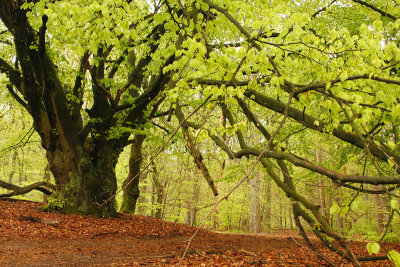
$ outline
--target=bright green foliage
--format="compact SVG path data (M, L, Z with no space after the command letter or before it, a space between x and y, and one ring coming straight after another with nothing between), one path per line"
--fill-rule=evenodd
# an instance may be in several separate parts
M390 260L394 263L396 267L399 267L400 265L400 253L396 252L398 251L392 250L388 252L388 256Z
M335 201L331 207L330 207L329 211L331 215L335 215L340 213L340 208L339 206Z
M280 226L289 217L289 210L324 241L334 238L341 244L350 234L381 235L399 222L399 203L397 186L400 182L400 103L400 9L396 1L375 0L371 1L292 1L284 0L262 1L200 0L178 1L114 1L104 0L27 2L22 6L32 30L27 32L33 35L24 58L20 54L24 45L13 40L16 35L7 19L7 1L0 1L0 14L2 20L0 78L3 85L13 84L9 92L31 113L50 164L65 163L60 172L54 171L56 183L63 184L67 173L73 168L92 175L88 179L96 190L88 194L96 198L86 203L101 202L115 194L116 181L115 172L120 178L127 163L114 169L119 152L132 141L132 135L146 135L144 166L148 165L165 141L181 126L192 136L201 155L190 155L189 142L178 131L155 164L155 171L143 170L142 197L138 205L141 213L155 215L163 207L167 219L193 223L200 207L214 201L198 179L204 172L193 171L192 157L203 160L215 182L221 183L221 192L229 192L229 186L255 178L245 176L256 158L260 156L256 169L262 178L261 187L272 192L282 215L286 207L287 214L281 217ZM248 195L258 193L248 185L231 196L233 202L222 203L220 216L230 222L220 225L251 224L245 215L258 209L249 207ZM206 99L207 103L183 125L179 125L174 115L178 105L186 118ZM367 250L375 255L378 243L370 243ZM90 163L70 167L67 163L76 162ZM241 205L238 213L233 213L232 205ZM266 191L258 194L271 203ZM372 207L377 219L370 223ZM267 210L276 212L278 207L270 205ZM77 173L78 183L87 180ZM21 85L14 76L26 79ZM111 176L106 185L99 184ZM394 226L393 235L400 230ZM98 179L99 169L104 175Z
M378 243L374 242L369 242L371 243L368 243L366 247L367 247L368 252L370 255L374 254L378 254L380 250L380 245Z

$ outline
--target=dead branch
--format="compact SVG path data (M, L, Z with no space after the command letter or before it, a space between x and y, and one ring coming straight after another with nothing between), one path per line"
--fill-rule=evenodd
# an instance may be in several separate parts
M37 190L47 195L51 195L56 189L56 186L50 183L42 181L43 182L37 182L27 186L23 187L22 187L0 180L0 187L7 189L12 191L12 192L4 194L0 194L0 198L26 194L32 191L33 190Z

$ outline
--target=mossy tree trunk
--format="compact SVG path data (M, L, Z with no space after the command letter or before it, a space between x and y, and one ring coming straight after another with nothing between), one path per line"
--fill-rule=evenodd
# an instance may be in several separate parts
M52 197L48 199L48 203L42 208L46 210L61 210L66 213L89 214L101 217L116 216L114 197L117 187L115 172L116 159L119 153L113 152L114 148L113 143L107 143L98 147L97 155L92 155L84 153L74 153L68 154L58 150L52 151L47 151L47 157L50 168L54 176L57 188L56 192Z

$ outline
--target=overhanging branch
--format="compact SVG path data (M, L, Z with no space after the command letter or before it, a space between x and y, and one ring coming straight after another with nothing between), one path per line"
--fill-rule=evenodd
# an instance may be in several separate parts
M303 112L292 107L289 107L288 116L296 121L301 124L313 130L325 133L327 133L326 128L328 124L313 117L308 115ZM244 95L253 101L264 107L276 112L283 114L285 108L285 104L280 101L266 96L254 90L249 89L245 91ZM385 148L377 146L374 142L369 142L368 147L372 154L383 161L394 160L396 164L400 165L400 156L389 150ZM332 135L346 142L363 149L365 148L363 141L357 135L344 131L342 127L337 127L332 130Z
M393 20L395 20L398 18L393 15L382 10L373 5L361 0L352 0L352 1L368 8L378 13L383 16L387 17Z

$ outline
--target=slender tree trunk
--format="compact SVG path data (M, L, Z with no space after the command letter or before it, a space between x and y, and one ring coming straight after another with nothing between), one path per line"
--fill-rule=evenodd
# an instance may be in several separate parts
M139 178L140 182L140 191L141 193L136 203L136 207L135 214L138 214L145 215L147 210L146 205L149 201L148 196L147 198L146 194L151 192L150 191L149 185L147 181L145 182L146 178L147 180L147 173L143 173Z
M282 197L280 197L279 200L279 226L281 230L283 227L283 210Z
M337 215L336 213L337 228L339 232L342 232L342 229L343 225L341 216L340 211ZM339 206L341 201L340 196L340 195L337 195L336 197L336 201L338 204Z
M11 166L11 170L9 174L8 181L11 185L13 183L13 179L15 172L16 162L18 155L18 151L16 150L15 149L12 157ZM12 192L8 190L7 193Z
M45 169L44 178L43 180L46 182L50 183L50 177L51 177L49 165L47 165ZM46 202L48 198L48 195L47 194L43 194L43 201Z
M220 225L220 216L219 218L220 211L219 206L216 206L214 211L213 222L213 228L216 232L219 229ZM226 164L226 160L224 158L221 164L221 169L219 175L218 180L221 180L222 179ZM222 112L220 120L224 129L225 130L226 130L226 117L224 113L225 112ZM215 186L216 186L216 189L218 193L220 189L220 182L217 182ZM217 195L216 197L215 195L214 201L215 205L219 200L219 195ZM226 142L226 131L223 132L223 141Z
M214 231L218 231L220 226L220 211L219 206L217 206L214 211L213 222L213 227ZM216 195L214 199L214 203L217 203L219 200L219 195ZM215 185L218 191L220 190L220 182L217 182Z
M322 215L326 218L327 218L326 199L325 194L325 189L324 180L320 178L319 178L318 182L319 188L319 194L321 211ZM315 154L316 160L316 164L320 165L319 164L321 160L321 151L319 147L316 150ZM317 143L319 146L319 141Z
M133 142L131 145L130 157L129 162L129 171L128 176L123 183L123 199L120 211L124 213L128 213L133 214L135 211L137 201L140 195L139 185L140 179L140 171L142 160L142 146L146 135L135 135Z
M260 206L259 200L260 182L260 177L258 171L255 175L255 177L254 178L250 180L251 188L251 204L250 225L250 231L253 233L258 233L261 231Z
M381 202L382 202L381 196L377 194L374 194L375 207L375 211L377 224L377 228L378 236L381 232L382 233L384 226L382 209L381 206L382 206ZM378 186L374 186L374 189L378 190L379 188Z
M152 174L154 192L155 194L155 203L152 204L155 205L155 212L154 217L160 219L162 219L163 211L163 205L165 197L165 190L164 186L160 181L157 169L154 163L152 163L153 169L153 176Z
M269 233L271 230L271 203L272 199L271 184L271 180L267 179L266 182L266 192L265 203L266 201L265 213L266 231Z
M327 218L326 200L325 192L325 188L324 181L323 179L319 179L319 188L320 202L321 212L324 217Z
M200 191L200 186L197 177L194 177L193 185L193 189L192 193L188 199L187 197L187 204L186 206L187 210L185 223L189 225L194 226L196 223L197 210L196 209L200 194L199 189Z

